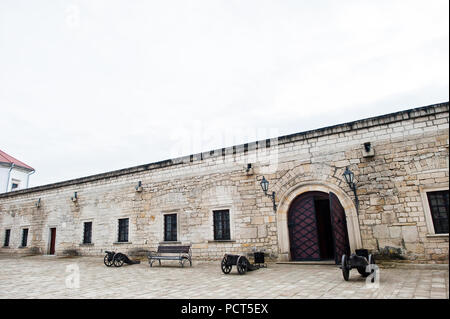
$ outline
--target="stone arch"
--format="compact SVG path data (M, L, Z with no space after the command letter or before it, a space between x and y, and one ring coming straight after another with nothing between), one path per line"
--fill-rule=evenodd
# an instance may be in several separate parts
M322 181L307 181L309 182L300 183L291 187L282 194L281 194L277 212L277 223L279 250L279 261L286 261L290 260L290 248L288 226L288 214L290 205L295 198L304 193L312 191L318 191L328 193L333 192L338 198L345 211L346 216L347 228L349 238L350 248L352 252L362 247L362 243L358 217L356 208L352 200L343 190L336 186Z

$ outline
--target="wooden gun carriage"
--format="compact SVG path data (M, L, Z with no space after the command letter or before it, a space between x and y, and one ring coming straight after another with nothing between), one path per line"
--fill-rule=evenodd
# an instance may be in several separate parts
M110 267L114 265L116 267L121 267L124 263L129 264L138 264L141 262L139 261L134 261L128 258L128 256L122 253L117 253L113 251L105 251L106 254L104 258L104 264L108 267Z
M232 271L232 267L234 264L237 268L239 274L244 274L248 271L252 271L260 268L260 266L258 265L251 264L248 259L244 256L243 255L239 255L225 254L221 262L221 267L223 274L228 274Z

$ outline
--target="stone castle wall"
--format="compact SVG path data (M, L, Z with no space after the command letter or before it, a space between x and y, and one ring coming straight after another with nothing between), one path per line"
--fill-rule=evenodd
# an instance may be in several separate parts
M426 190L448 189L449 176L448 163L449 154L448 103L401 112L326 128L228 148L59 183L41 186L0 195L0 238L3 243L5 229L11 229L10 248L0 248L1 253L48 253L50 227L57 227L56 254L62 254L71 250L83 255L101 255L105 249L132 253L141 250L154 250L163 239L163 213L178 213L178 242L192 244L193 256L198 259L218 259L225 253L248 253L254 248L263 248L274 258L285 259L283 248L286 244L284 220L289 199L297 187L315 187L307 185L327 185L338 192L347 212L355 211L353 193L345 182L342 175L347 165L355 174L359 203L358 214L348 215L354 223L349 233L352 249L364 247L377 252L386 247L398 248L404 257L413 261L448 262L448 235L434 235L427 214ZM214 242L212 211L217 209L230 209L231 241ZM117 243L118 218L130 218L129 243ZM279 206L275 214L270 198L264 196L259 184L263 174L270 183L270 191L276 191L276 202ZM84 221L93 221L92 245L81 245ZM29 228L28 248L20 248L21 228ZM375 152L373 157L363 157L364 142L370 142ZM135 186L142 181L143 192L136 192ZM76 190L78 197L77 203L70 200ZM34 205L40 197L41 207Z

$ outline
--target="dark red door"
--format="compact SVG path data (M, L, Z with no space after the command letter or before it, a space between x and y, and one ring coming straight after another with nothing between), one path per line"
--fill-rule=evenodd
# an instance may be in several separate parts
M50 255L54 255L55 254L55 250L56 234L56 228L51 228L50 231L51 232L50 237L50 249L49 253Z
M330 192L329 196L330 206L330 213L332 229L334 242L335 254L335 259L336 265L340 263L343 254L349 255L350 251L346 220L345 212L337 197L334 193Z
M291 205L288 216L288 224L290 244L291 260L295 261L320 260L320 251L318 237L316 217L314 202L314 197L312 193L306 193L296 198Z

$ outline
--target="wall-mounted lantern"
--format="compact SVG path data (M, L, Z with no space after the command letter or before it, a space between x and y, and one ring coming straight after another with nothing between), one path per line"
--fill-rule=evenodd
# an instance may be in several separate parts
M35 204L35 205L38 209L41 205L41 198L39 198Z
M78 200L77 193L78 192L74 192L74 196L72 197L71 198L72 201L75 202Z
M261 187L264 192L264 193L266 196L271 198L273 203L273 208L275 212L277 208L275 201L275 192L272 192L272 194L268 194L269 182L265 179L264 175L260 183Z
M142 182L140 181L138 181L138 183L136 187L135 186L136 192L141 192L143 191Z
M343 175L348 185L353 191L355 198L355 202L357 210L358 211L359 202L356 191L356 184L354 181L354 174L347 166L346 169Z

